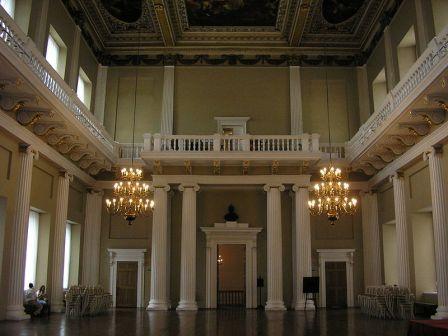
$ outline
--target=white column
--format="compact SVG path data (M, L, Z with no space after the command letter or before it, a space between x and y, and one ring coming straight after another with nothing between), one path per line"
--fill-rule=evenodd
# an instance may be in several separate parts
M295 305L295 310L304 310L306 305L306 309L310 310L314 310L315 308L313 301L305 302L305 296L303 293L303 277L308 277L312 276L311 238L310 219L310 214L308 208L309 191L307 186L300 186L294 185L293 190L295 194L295 257L297 274L294 288L296 300Z
M79 26L75 26L74 36L72 44L72 51L70 60L69 69L68 83L70 87L76 91L77 87L79 72L79 51L81 35L81 29Z
M71 177L67 172L61 172L61 175L58 177L56 191L56 208L54 226L52 261L51 266L52 270L51 277L51 286L50 290L51 310L53 312L62 312L64 307L63 300L63 283L64 265L65 245L65 241L68 204L69 188Z
M437 291L438 295L438 304L437 313L431 318L436 319L448 319L448 205L447 188L445 174L443 167L442 148L433 148L431 152L427 154L429 161L432 206L435 256L436 266Z
M283 185L265 185L264 189L267 193L267 297L266 310L286 310L283 299L283 274L282 265L283 261L282 254L282 233L281 210L281 192L286 189Z
M366 65L356 67L357 71L357 81L359 104L359 111L360 123L361 125L367 121L370 116L371 112L370 97L370 93L368 81L367 70Z
M101 216L103 207L102 203L103 195L103 191L90 190L87 194L85 212L85 222L83 230L83 252L82 275L82 285L94 286L99 284L100 245L101 223Z
M23 303L26 256L27 238L29 217L31 184L32 176L33 160L37 155L30 145L21 144L19 148L18 165L19 173L15 195L15 201L13 223L11 226L11 254L9 260L9 279L8 283L7 296L6 318L9 320L20 320L29 318L29 315L24 314Z
M400 77L398 64L397 49L393 46L391 34L390 30L390 26L387 26L384 30L385 59L386 61L386 75L387 85L388 91L392 90L399 81Z
M294 135L303 134L303 121L302 117L303 109L302 102L301 81L300 70L300 66L289 66L290 73L290 102L291 124L291 134Z
M407 217L405 187L405 181L403 177L400 173L397 173L391 177L393 182L394 200L396 231L397 261L398 285L411 289L411 270L410 249L411 237L412 239L410 224Z
M167 260L168 252L168 192L171 188L168 185L164 186L154 186L154 199L155 205L153 214L152 237L151 270L151 282L150 301L147 308L149 310L168 310L169 306L168 290L169 282L167 271L168 258Z
M370 286L378 286L382 284L381 248L380 241L380 234L378 218L378 211L377 194L372 192L361 193L362 219L363 247L364 275L364 283L365 287Z
M108 67L98 64L96 84L95 93L95 101L94 114L99 121L104 124L105 103L107 84Z
M164 73L163 96L162 105L161 128L160 134L173 134L173 112L174 90L174 86L175 66L164 66Z
M179 190L183 192L182 209L182 221L181 244L181 263L180 286L180 301L177 310L198 310L196 299L196 206L196 193L199 189L199 185L193 184L191 185L180 185Z

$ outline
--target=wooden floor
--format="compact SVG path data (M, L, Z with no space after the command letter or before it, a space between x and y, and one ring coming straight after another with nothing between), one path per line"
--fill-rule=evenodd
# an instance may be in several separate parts
M50 317L18 322L0 322L0 336L29 336L108 335L120 336L135 335L143 336L150 335L218 335L227 336L250 335L275 335L338 336L342 335L357 336L401 336L405 336L407 332L408 322L402 321L386 321L371 319L361 314L358 309L340 310L320 310L316 313L310 312L265 312L261 310L201 310L197 313L185 312L148 312L144 310L128 309L121 309L102 316L78 319L67 318L62 314L54 314Z

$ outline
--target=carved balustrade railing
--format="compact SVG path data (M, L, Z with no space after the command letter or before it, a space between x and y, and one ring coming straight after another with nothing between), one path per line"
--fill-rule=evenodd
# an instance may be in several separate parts
M17 24L10 17L4 9L0 5L0 45L7 48L11 51L35 74L35 78L29 80L38 80L45 85L48 89L67 109L84 128L104 145L109 152L114 152L114 143L108 134L88 109L77 96L75 91L65 82L46 60L30 38L26 36Z
M421 86L423 82L429 78L436 78L440 71L444 70L443 64L448 64L448 25L429 43L427 48L410 69L404 78L390 91L381 107L363 124L355 135L347 144L347 159L351 161L364 151L365 148L373 138L378 129L389 123L393 118L402 113L405 107L400 106L401 103L413 95L417 98L417 91L423 89Z
M264 136L258 135L254 136L250 135L233 136L221 135L217 134L213 135L176 135L144 134L144 143L134 144L134 158L139 157L142 151L153 152L185 153L186 152L198 153L229 152L254 152L277 153L282 152L286 153L301 152L320 153L319 134L305 134L298 135L282 135L274 136L270 135ZM120 149L119 152L120 158L131 159L132 149L132 144L119 144Z

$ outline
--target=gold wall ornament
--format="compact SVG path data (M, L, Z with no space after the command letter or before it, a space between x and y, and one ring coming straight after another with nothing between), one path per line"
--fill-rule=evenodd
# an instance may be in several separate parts
M353 197L349 198L349 191L350 187L349 183L342 181L341 169L331 166L328 168L324 168L320 170L321 178L322 182L314 184L314 194L315 198L308 201L308 205L311 215L320 215L325 214L332 225L339 219L341 214L347 214L351 215L355 213L357 209L357 199Z

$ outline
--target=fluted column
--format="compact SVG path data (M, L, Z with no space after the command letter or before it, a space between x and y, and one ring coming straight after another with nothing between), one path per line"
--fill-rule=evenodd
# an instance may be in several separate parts
M19 149L18 165L19 173L17 181L17 188L15 194L15 200L14 215L11 236L11 254L9 260L9 277L7 295L7 299L6 318L10 320L20 320L29 318L29 315L24 314L23 306L24 283L26 256L27 238L29 217L31 184L32 176L33 159L38 156L30 145L20 144Z
M400 173L397 173L391 177L393 182L394 200L396 231L397 261L398 284L409 289L411 286L411 270L410 249L411 231L410 224L408 221L406 207L405 185L405 181L403 177Z
M295 310L301 310L305 309L305 296L303 293L303 278L312 276L311 244L310 214L308 208L309 191L307 186L300 186L294 185L293 190L295 194L295 258L297 274L296 281L294 287L296 300L295 305ZM313 301L306 304L306 309L315 309Z
M382 276L380 236L378 217L378 211L377 194L372 192L361 193L362 219L363 245L364 275L364 281L365 287L370 286L377 286L382 284Z
M64 266L65 242L67 218L69 186L72 176L65 172L61 172L61 173L57 180L56 210L55 214L54 231L53 242L52 261L51 286L50 290L51 308L51 312L62 312L64 307L63 300L63 282Z
M395 85L399 82L400 78L398 63L397 49L393 44L391 35L390 26L387 26L384 30L384 44L385 50L386 70L385 68L386 74L387 86L388 92L395 87Z
M87 194L85 212L85 223L83 229L84 232L83 237L83 252L82 275L82 285L94 286L99 284L100 245L101 222L103 191L91 190Z
M283 261L282 254L282 233L281 210L281 192L285 190L284 185L265 185L264 189L267 193L267 302L265 308L267 310L286 310L283 299L283 274L282 265Z
M198 185L193 184L191 185L180 185L179 190L183 192L182 211L181 253L181 263L180 286L180 301L177 310L197 310L196 293L196 193L199 189Z
M79 73L79 50L81 38L81 28L76 25L75 28L73 37L72 46L71 50L72 50L70 59L69 68L68 83L72 89L77 90L78 81ZM87 106L89 110L90 110L90 106Z
M448 203L445 173L443 167L442 148L433 148L430 153L426 154L429 161L429 166L431 190L432 208L433 220L434 242L436 269L438 304L437 313L431 318L436 319L448 319Z
M156 186L153 188L154 192L154 201L155 205L153 213L152 242L151 265L151 282L150 301L147 308L149 310L168 310L169 306L168 290L169 282L167 268L168 262L168 192L171 188L167 185L165 186Z

